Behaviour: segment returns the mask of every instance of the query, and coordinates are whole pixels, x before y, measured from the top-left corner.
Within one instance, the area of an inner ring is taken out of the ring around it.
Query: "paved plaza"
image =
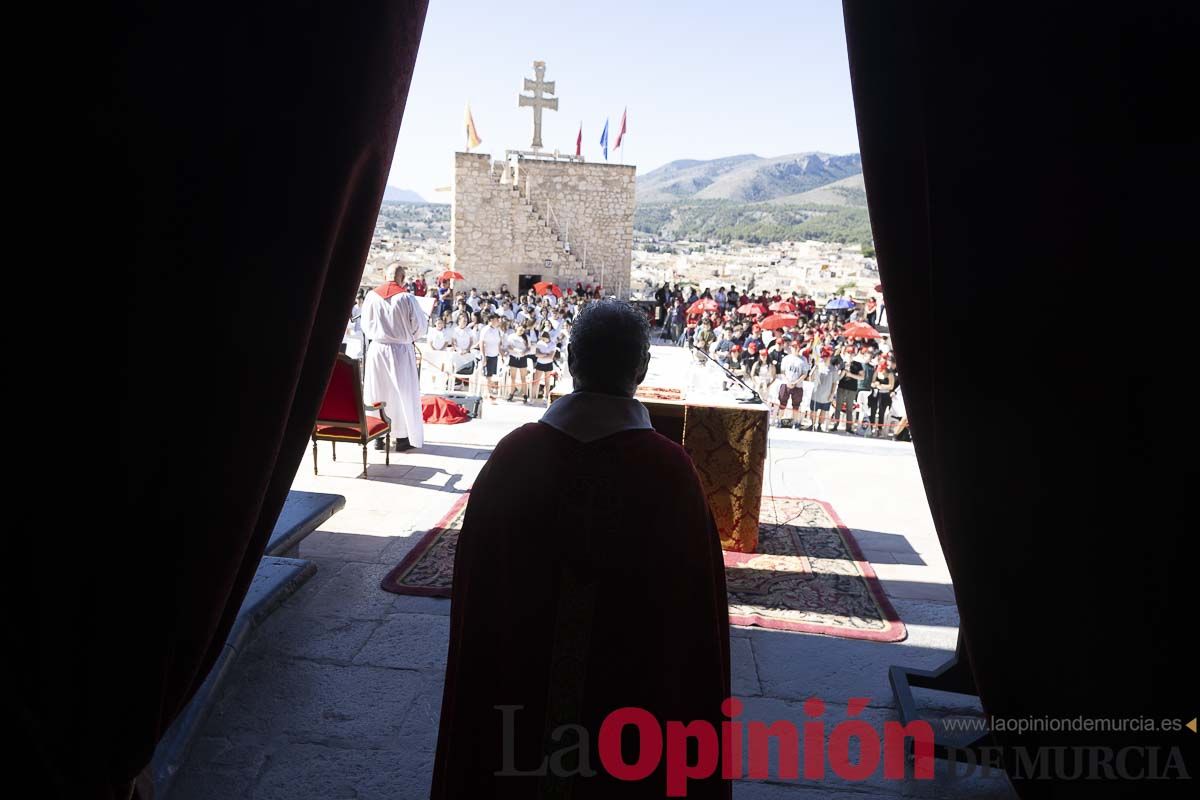
[[[362,479],[360,449],[343,445],[334,463],[327,442],[319,446],[319,475],[314,477],[310,453],[298,467],[294,489],[345,495],[346,507],[300,544],[300,556],[317,564],[318,573],[271,616],[236,663],[170,794],[171,800],[349,798],[406,800],[427,797],[435,747],[447,644],[450,600],[389,594],[378,587],[382,578],[471,485],[496,443],[514,427],[540,418],[543,408],[502,402],[485,405],[482,418],[454,426],[426,426],[426,448],[392,455],[387,467],[382,453],[370,450],[369,478]],[[831,726],[844,719],[849,698],[870,698],[861,717],[879,728],[898,717],[886,675],[890,664],[932,669],[954,653],[958,621],[950,579],[933,528],[911,444],[835,434],[772,429],[764,494],[826,500],[855,535],[909,633],[904,642],[889,644],[756,628],[732,630],[733,691],[745,704],[742,720],[805,722],[802,701],[815,696],[825,701]],[[847,782],[828,770],[824,781],[738,781],[734,792],[739,800],[848,797],[1013,798],[1006,779],[997,775],[954,778],[940,762],[936,780],[886,780],[881,768],[866,782]],[[979,714],[978,705],[952,695],[918,691],[917,700],[934,714]],[[659,379],[679,355],[655,351]]]

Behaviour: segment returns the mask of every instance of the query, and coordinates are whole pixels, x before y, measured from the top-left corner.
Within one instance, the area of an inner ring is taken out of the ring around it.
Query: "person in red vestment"
[[[729,627],[723,560],[716,527],[693,463],[684,449],[653,430],[648,411],[633,395],[648,369],[650,330],[645,316],[623,301],[601,300],[585,306],[574,325],[567,361],[576,391],[554,402],[541,419],[510,432],[497,446],[471,489],[455,557],[448,657],[431,797],[440,799],[569,796],[575,799],[666,797],[668,753],[684,758],[663,733],[667,722],[705,722],[719,732],[730,690]],[[652,715],[663,750],[655,757],[652,741],[641,751],[637,726],[603,725],[612,712],[631,706]],[[730,798],[732,784],[715,764],[711,773],[687,780],[688,798]],[[514,498],[527,497],[532,479],[540,499],[536,517]],[[638,780],[622,780],[621,763],[646,768]]]

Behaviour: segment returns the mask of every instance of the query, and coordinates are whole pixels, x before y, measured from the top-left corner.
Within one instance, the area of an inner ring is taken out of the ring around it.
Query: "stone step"
[[[346,505],[346,499],[340,495],[293,490],[289,492],[266,547],[265,555],[296,557],[299,542]]]
[[[232,663],[249,642],[251,635],[274,610],[306,582],[317,570],[316,565],[306,560],[266,556],[261,561],[220,655],[196,694],[159,741],[151,765],[156,797],[168,797],[171,784],[186,760],[190,747],[217,701],[223,679],[229,674]]]

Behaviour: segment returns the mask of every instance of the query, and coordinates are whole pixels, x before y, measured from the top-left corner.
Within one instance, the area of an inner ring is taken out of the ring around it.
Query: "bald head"
[[[586,305],[580,312],[572,329],[568,354],[568,366],[577,389],[631,397],[645,377],[650,357],[649,347],[650,333],[647,318],[628,303],[618,300],[601,300]]]
[[[390,275],[392,280],[398,284],[403,284],[406,276],[405,266],[399,262],[394,262],[388,266],[386,274]]]

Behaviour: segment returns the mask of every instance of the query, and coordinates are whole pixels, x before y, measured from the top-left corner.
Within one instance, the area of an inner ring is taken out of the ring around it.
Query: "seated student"
[[[431,380],[438,390],[447,391],[452,389],[453,374],[451,337],[444,320],[440,317],[434,317],[433,326],[427,334],[427,343],[429,350],[423,354],[428,360],[433,376]]]
[[[453,368],[455,373],[459,375],[470,375],[475,371],[476,361],[472,353],[476,341],[475,334],[470,325],[470,318],[466,312],[458,316],[456,326],[450,335],[450,343],[453,349]]]
[[[622,781],[605,771],[598,755],[601,723],[615,710],[632,707],[648,712],[655,720],[704,721],[718,729],[730,690],[728,613],[723,562],[717,531],[695,467],[684,450],[653,430],[647,409],[633,396],[649,365],[649,327],[644,316],[622,301],[601,300],[582,310],[572,335],[568,359],[576,390],[552,404],[539,422],[523,425],[500,441],[473,484],[456,549],[447,665],[431,796],[437,800],[504,797],[665,798],[665,765],[638,780]],[[688,798],[730,798],[731,782],[715,773],[687,781]],[[532,477],[545,504],[534,525],[525,502]],[[636,762],[636,736],[621,747],[626,764]],[[590,775],[578,769],[580,751],[586,752]],[[536,770],[546,757],[560,769]]]
[[[431,349],[438,351],[442,351],[446,349],[450,340],[449,333],[445,328],[445,321],[440,317],[434,318],[433,330],[429,331],[427,338],[428,343]]]

